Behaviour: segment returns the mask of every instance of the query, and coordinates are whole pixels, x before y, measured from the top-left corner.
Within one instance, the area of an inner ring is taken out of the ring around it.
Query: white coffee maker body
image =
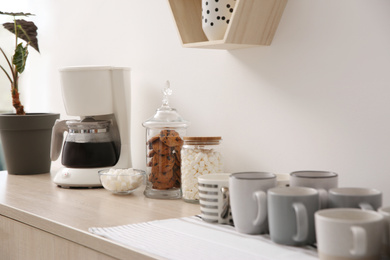
[[[96,168],[80,167],[82,168],[63,167],[57,172],[53,178],[53,182],[59,186],[64,188],[73,187],[100,187],[101,184],[98,173],[99,170],[110,168],[130,168],[132,165],[131,161],[130,140],[130,68],[125,68],[102,66],[84,66],[82,67],[69,67],[60,69],[61,86],[62,94],[66,112],[69,116],[77,116],[81,121],[98,120],[106,120],[110,122],[110,132],[118,157],[118,159],[115,165],[105,166]],[[69,131],[66,126],[67,120],[58,121],[53,128],[52,139],[51,159],[54,161],[58,159],[63,145],[64,132]]]

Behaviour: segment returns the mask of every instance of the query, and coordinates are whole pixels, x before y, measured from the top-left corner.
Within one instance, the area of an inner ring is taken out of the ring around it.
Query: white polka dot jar
[[[220,149],[221,137],[183,137],[184,143],[181,152],[181,181],[182,197],[184,201],[191,203],[199,203],[198,177],[214,173],[219,173],[223,172],[223,164]]]
[[[236,0],[202,0],[202,27],[205,34],[210,41],[215,40],[221,40],[223,39],[233,13],[236,2]]]

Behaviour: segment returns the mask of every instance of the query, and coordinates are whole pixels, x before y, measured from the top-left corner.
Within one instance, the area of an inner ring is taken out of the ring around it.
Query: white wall
[[[132,113],[131,124],[133,163],[135,168],[144,168],[145,136],[141,123],[150,117],[161,103],[161,89],[168,78],[175,93],[170,102],[192,124],[187,135],[222,135],[226,172],[251,170],[281,173],[307,169],[335,171],[340,174],[340,185],[372,187],[382,190],[385,195],[385,204],[390,204],[390,101],[390,0],[329,0],[325,1],[297,0],[289,1],[271,46],[229,51],[182,48],[167,1],[163,0],[140,1],[136,0],[16,0],[8,4],[10,9],[4,11],[28,11],[38,14],[33,20],[38,24],[41,55],[30,52],[28,72],[23,76],[29,85],[25,95],[35,96],[25,104],[32,111],[47,110],[64,113],[60,93],[58,68],[73,65],[106,65],[127,66],[132,68]]]

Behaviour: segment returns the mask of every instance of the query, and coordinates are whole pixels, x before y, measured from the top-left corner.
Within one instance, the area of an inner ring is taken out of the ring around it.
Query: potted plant
[[[54,124],[55,120],[59,118],[59,114],[51,113],[25,113],[23,105],[21,104],[19,90],[19,81],[20,75],[25,70],[29,47],[31,47],[39,52],[37,33],[37,26],[31,21],[16,18],[21,16],[28,17],[34,15],[29,13],[9,13],[0,11],[0,15],[5,15],[13,17],[13,22],[3,23],[3,27],[15,35],[15,47],[14,54],[8,57],[0,45],[0,51],[7,64],[6,66],[0,66],[1,70],[9,80],[13,107],[15,108],[16,113],[0,114],[0,135],[3,147],[4,155],[8,173],[13,174],[30,174],[45,173],[49,172],[51,163],[50,156],[51,131]],[[20,39],[22,40],[19,44]]]

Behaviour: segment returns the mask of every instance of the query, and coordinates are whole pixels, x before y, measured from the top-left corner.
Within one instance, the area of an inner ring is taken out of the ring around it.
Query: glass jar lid
[[[142,124],[144,127],[151,128],[161,128],[165,127],[182,128],[186,128],[189,126],[189,122],[181,117],[178,113],[175,108],[171,108],[169,105],[169,101],[168,99],[171,94],[172,96],[172,91],[169,81],[167,81],[165,86],[162,91],[163,95],[162,106],[156,110],[156,113],[150,118]]]

